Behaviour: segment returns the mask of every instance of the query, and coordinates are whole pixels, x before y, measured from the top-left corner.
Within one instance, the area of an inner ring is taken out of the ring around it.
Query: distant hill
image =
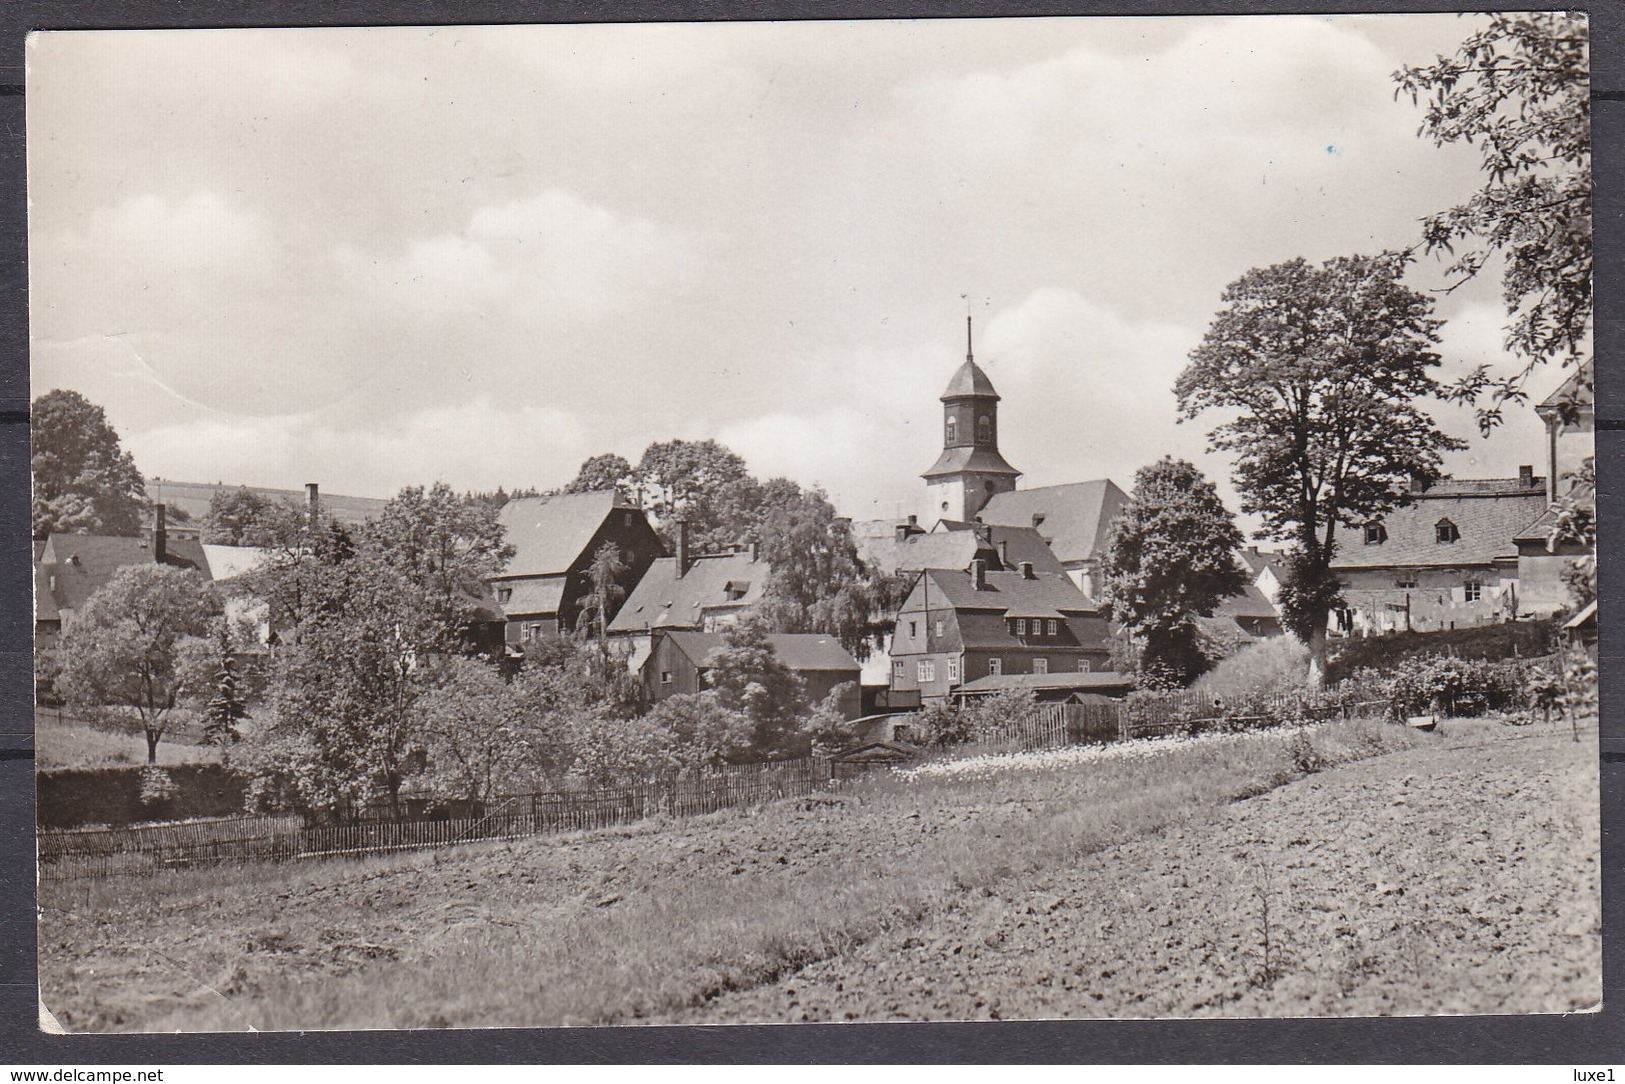
[[[302,506],[305,499],[304,489],[285,489],[217,483],[197,483],[150,479],[145,484],[149,500],[183,512],[195,523],[203,519],[215,494],[246,488],[263,497],[274,500],[289,500]],[[321,491],[319,495],[322,510],[344,524],[358,524],[378,515],[388,501],[380,498],[350,497]]]

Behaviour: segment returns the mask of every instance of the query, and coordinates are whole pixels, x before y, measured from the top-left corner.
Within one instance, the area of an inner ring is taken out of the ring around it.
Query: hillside
[[[1452,721],[1442,735],[1364,722],[1172,743],[1082,748],[859,782],[827,796],[685,820],[651,820],[623,829],[350,862],[177,871],[166,876],[41,884],[41,995],[68,1030],[274,1029],[831,1020],[1562,1011],[1587,1007],[1599,998],[1600,947],[1595,729],[1579,744],[1564,729]]]

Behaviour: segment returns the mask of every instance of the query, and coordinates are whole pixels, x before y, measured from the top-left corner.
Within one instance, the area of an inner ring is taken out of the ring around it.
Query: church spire
[[[966,323],[967,325],[967,350],[966,361],[969,363],[974,363],[972,344],[972,315],[967,311]]]

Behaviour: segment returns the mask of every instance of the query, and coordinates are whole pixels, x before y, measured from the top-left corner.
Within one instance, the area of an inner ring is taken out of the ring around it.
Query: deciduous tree
[[[70,703],[94,711],[109,707],[132,710],[147,741],[148,763],[156,763],[156,752],[172,712],[187,689],[188,672],[182,661],[191,643],[209,634],[211,622],[221,614],[223,604],[213,586],[196,572],[158,563],[123,567],[64,624],[59,654],[58,688]]]
[[[1518,372],[1496,376],[1490,366],[1481,366],[1455,389],[1459,397],[1473,399],[1488,392],[1488,404],[1480,407],[1480,425],[1487,430],[1501,421],[1503,404],[1524,400],[1523,386],[1534,367],[1548,361],[1577,366],[1589,355],[1593,262],[1588,20],[1584,11],[1498,13],[1465,39],[1454,55],[1396,72],[1397,92],[1427,106],[1420,132],[1438,145],[1464,142],[1481,150],[1484,185],[1467,202],[1429,217],[1424,224],[1424,246],[1454,255],[1449,271],[1460,284],[1499,262],[1508,317],[1507,346],[1525,360]]]
[[[751,723],[751,747],[760,756],[782,755],[801,751],[798,730],[799,717],[806,700],[804,683],[778,656],[764,634],[754,626],[745,625],[729,630],[725,646],[713,650],[705,661],[708,683],[724,707],[742,713]]]
[[[877,605],[878,593],[858,555],[849,522],[839,517],[821,490],[791,492],[783,482],[774,501],[763,508],[759,524],[760,554],[772,570],[754,619],[765,628],[783,633],[822,633],[835,636],[860,661],[869,656],[880,623],[891,616]]]
[[[613,489],[624,498],[631,499],[635,493],[638,477],[632,465],[622,456],[612,453],[594,455],[582,464],[575,478],[562,489],[563,493],[587,493]]]
[[[297,504],[264,496],[247,487],[234,490],[217,492],[212,496],[202,524],[201,539],[204,543],[235,546],[290,548],[300,545],[307,525],[307,512]]]
[[[1188,461],[1165,458],[1137,472],[1131,499],[1115,522],[1104,566],[1104,595],[1115,619],[1140,641],[1139,671],[1144,682],[1155,685],[1186,685],[1207,669],[1197,618],[1211,616],[1221,601],[1239,592],[1247,581],[1235,553],[1243,540],[1231,513],[1225,508],[1214,486]]]
[[[103,410],[74,391],[53,390],[33,400],[31,419],[32,520],[34,538],[43,538],[52,533],[87,533],[128,536],[140,533],[145,505],[144,479],[129,453],[122,449],[118,435],[107,421]]]
[[[1262,518],[1261,536],[1289,542],[1293,547],[1282,597],[1285,622],[1311,649],[1310,682],[1318,686],[1325,678],[1327,618],[1340,590],[1332,569],[1339,525],[1360,526],[1407,502],[1412,479],[1428,484],[1440,477],[1441,453],[1464,444],[1442,433],[1417,403],[1442,391],[1433,374],[1441,361],[1433,349],[1438,340],[1432,300],[1400,282],[1408,258],[1389,252],[1375,257],[1338,257],[1316,267],[1301,259],[1246,273],[1224,291],[1223,305],[1174,387],[1185,420],[1214,409],[1232,417],[1210,433],[1210,447],[1236,456],[1234,482],[1247,512]]]

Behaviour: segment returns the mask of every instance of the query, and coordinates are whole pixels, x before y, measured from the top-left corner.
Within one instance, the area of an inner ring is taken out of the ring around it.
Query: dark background
[[[0,6],[0,600],[0,864],[0,1064],[531,1062],[712,1062],[1441,1063],[1551,1063],[1587,1065],[1625,1062],[1625,984],[1621,977],[1621,848],[1625,745],[1619,703],[1625,684],[1619,628],[1606,608],[1601,623],[1604,1011],[1567,1016],[1320,1020],[879,1024],[271,1034],[48,1036],[37,1031],[31,610],[24,55],[26,33],[36,29],[297,26],[1083,15],[1094,14],[1176,15],[1470,11],[1496,6],[1493,0],[1076,0],[929,3],[918,0],[754,0],[647,0],[540,4],[505,0],[295,0],[279,3],[154,0],[29,0]],[[1579,7],[1591,10],[1596,245],[1597,442],[1602,595],[1625,598],[1625,551],[1616,532],[1622,509],[1618,479],[1625,476],[1625,409],[1616,362],[1625,328],[1621,297],[1625,161],[1625,4],[1612,0],[1578,3],[1502,0],[1519,9]]]

